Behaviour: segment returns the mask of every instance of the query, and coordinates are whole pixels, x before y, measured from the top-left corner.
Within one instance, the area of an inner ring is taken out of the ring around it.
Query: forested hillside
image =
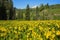
[[[28,3],[25,9],[16,9],[18,8],[14,7],[13,2],[12,0],[0,0],[0,20],[60,20],[59,16],[60,18],[60,4],[55,4],[49,5],[48,3],[44,5],[44,4],[39,5],[41,6],[36,6],[35,8],[31,8]]]
[[[30,8],[30,11],[29,12],[30,12],[30,20],[60,20],[59,16],[60,17],[60,4],[53,4],[53,5],[49,5],[49,4],[44,5],[42,4],[42,5],[38,6],[36,8]],[[16,18],[21,20],[21,19],[24,19],[25,17],[24,15],[25,15],[26,12],[26,9],[17,9],[16,11],[17,11],[16,13],[17,13],[18,15],[17,16],[19,15],[20,16],[19,14],[23,14],[23,18],[20,17],[20,18]],[[19,11],[19,14],[18,14]],[[35,19],[38,18],[38,19]],[[20,10],[18,11],[18,10]],[[38,8],[37,8],[38,7]]]

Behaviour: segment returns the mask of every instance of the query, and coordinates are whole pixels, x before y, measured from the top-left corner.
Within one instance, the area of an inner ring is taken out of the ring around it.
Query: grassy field
[[[60,40],[60,20],[53,20],[39,21],[16,21],[12,20],[14,21],[0,21],[0,40]]]

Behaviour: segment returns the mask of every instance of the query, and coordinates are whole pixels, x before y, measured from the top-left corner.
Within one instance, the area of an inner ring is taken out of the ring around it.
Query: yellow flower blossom
[[[55,34],[52,34],[51,37],[53,40],[55,36]]]
[[[0,27],[0,32],[1,30],[0,34],[1,38],[3,36],[5,36],[7,35],[7,31],[4,27]]]
[[[2,27],[0,27],[0,30],[3,31],[7,31],[6,28]]]
[[[55,29],[53,28],[52,27],[52,32],[55,33]]]
[[[46,38],[49,38],[47,37],[51,36],[52,32],[51,34],[51,31],[49,31],[45,33]]]
[[[39,28],[42,32],[43,28],[43,27],[39,26]]]
[[[56,23],[57,27],[60,28],[60,25]]]
[[[36,32],[32,31],[32,36],[36,37]]]
[[[56,35],[60,35],[60,31],[56,31]]]

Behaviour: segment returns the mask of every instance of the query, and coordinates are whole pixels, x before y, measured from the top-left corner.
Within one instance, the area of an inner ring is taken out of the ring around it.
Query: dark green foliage
[[[37,5],[36,10],[36,20],[39,20],[39,15],[40,17],[39,13],[39,9]]]
[[[13,4],[12,0],[10,0],[10,6],[11,6],[9,15],[9,19],[12,20],[14,19],[14,11]]]
[[[60,10],[60,4],[53,4],[55,5],[50,5],[50,7],[51,9],[55,9],[59,8]]]
[[[49,8],[49,4],[48,3],[45,5],[45,9],[48,9]]]
[[[12,0],[0,0],[0,20],[4,20],[11,19],[9,20],[15,19],[15,9],[14,9]]]
[[[25,18],[26,20],[30,20],[30,9],[28,4],[27,6],[25,15],[26,17]]]
[[[14,14],[13,17],[14,15],[13,19],[16,19],[16,8],[14,8],[13,11]]]
[[[19,8],[18,14],[19,15],[17,15],[19,20],[23,20],[23,10],[22,12]]]
[[[44,6],[45,5],[41,4],[40,9],[40,11],[44,10]]]
[[[6,10],[5,6],[4,5],[4,1],[6,0],[0,0],[0,5],[1,3],[0,10],[0,20],[6,20],[7,19]]]

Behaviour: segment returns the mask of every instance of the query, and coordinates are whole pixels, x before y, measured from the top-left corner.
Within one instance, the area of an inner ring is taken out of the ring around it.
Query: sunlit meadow
[[[60,38],[60,21],[58,20],[48,20],[50,21],[47,20],[45,21],[0,21],[0,40],[59,40]]]

